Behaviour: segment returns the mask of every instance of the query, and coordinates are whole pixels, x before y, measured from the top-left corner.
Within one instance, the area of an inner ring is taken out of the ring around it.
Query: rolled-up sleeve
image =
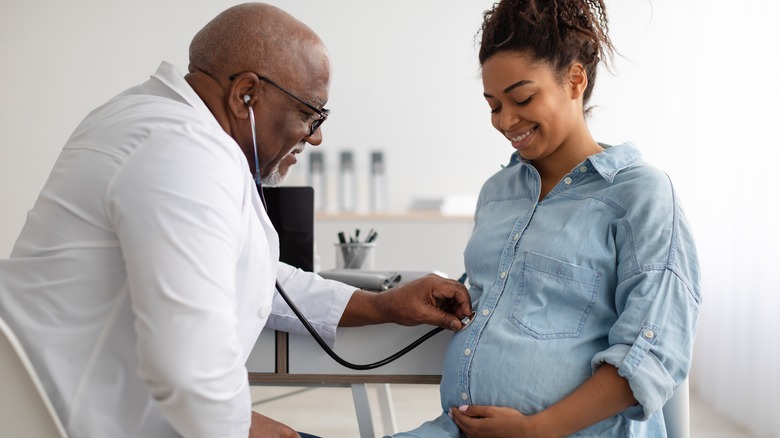
[[[643,420],[662,407],[672,395],[674,390],[687,376],[690,368],[694,336],[698,319],[698,303],[672,270],[665,269],[658,271],[646,272],[622,283],[618,291],[629,296],[627,306],[617,322],[609,332],[610,347],[594,356],[592,363],[594,370],[603,363],[608,363],[618,368],[619,374],[628,380],[634,395],[640,406],[624,413],[631,419]]]
[[[609,348],[595,355],[591,361],[594,370],[604,362],[616,366],[620,375],[627,379],[639,405],[623,413],[631,419],[645,420],[654,412],[662,408],[675,389],[687,376],[690,369],[694,339],[698,322],[700,301],[698,261],[692,236],[681,209],[671,198],[668,209],[660,208],[654,213],[645,214],[642,221],[624,221],[620,226],[623,236],[620,240],[622,270],[615,296],[618,319],[609,332]]]

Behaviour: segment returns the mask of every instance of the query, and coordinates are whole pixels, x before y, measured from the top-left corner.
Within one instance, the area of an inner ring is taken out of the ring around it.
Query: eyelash
[[[514,101],[515,105],[522,107],[528,105],[531,101],[533,97],[532,95],[525,100],[520,102],[515,102]],[[491,114],[496,114],[502,107],[503,106],[499,106],[496,108],[491,110]]]

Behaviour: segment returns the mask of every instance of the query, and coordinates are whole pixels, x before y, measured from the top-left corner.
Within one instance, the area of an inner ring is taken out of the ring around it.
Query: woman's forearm
[[[619,375],[617,368],[609,364],[604,364],[584,383],[572,393],[560,401],[534,416],[541,430],[551,431],[551,436],[567,436],[612,416],[616,415],[637,403],[630,388],[627,380]]]

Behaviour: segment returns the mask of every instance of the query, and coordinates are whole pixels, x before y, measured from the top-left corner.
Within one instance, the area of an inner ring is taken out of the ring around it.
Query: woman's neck
[[[541,200],[557,185],[559,181],[575,167],[590,156],[603,151],[603,148],[591,137],[587,135],[587,139],[582,139],[574,143],[566,143],[571,146],[562,145],[552,154],[541,159],[533,160],[531,163],[536,169],[540,175],[542,187],[539,199]]]

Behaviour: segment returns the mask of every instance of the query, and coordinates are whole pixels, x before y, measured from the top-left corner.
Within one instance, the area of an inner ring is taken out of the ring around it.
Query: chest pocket
[[[601,273],[595,270],[567,263],[534,252],[525,252],[516,304],[509,316],[510,321],[522,331],[537,339],[549,339],[572,338],[580,336],[587,319],[595,303]]]

